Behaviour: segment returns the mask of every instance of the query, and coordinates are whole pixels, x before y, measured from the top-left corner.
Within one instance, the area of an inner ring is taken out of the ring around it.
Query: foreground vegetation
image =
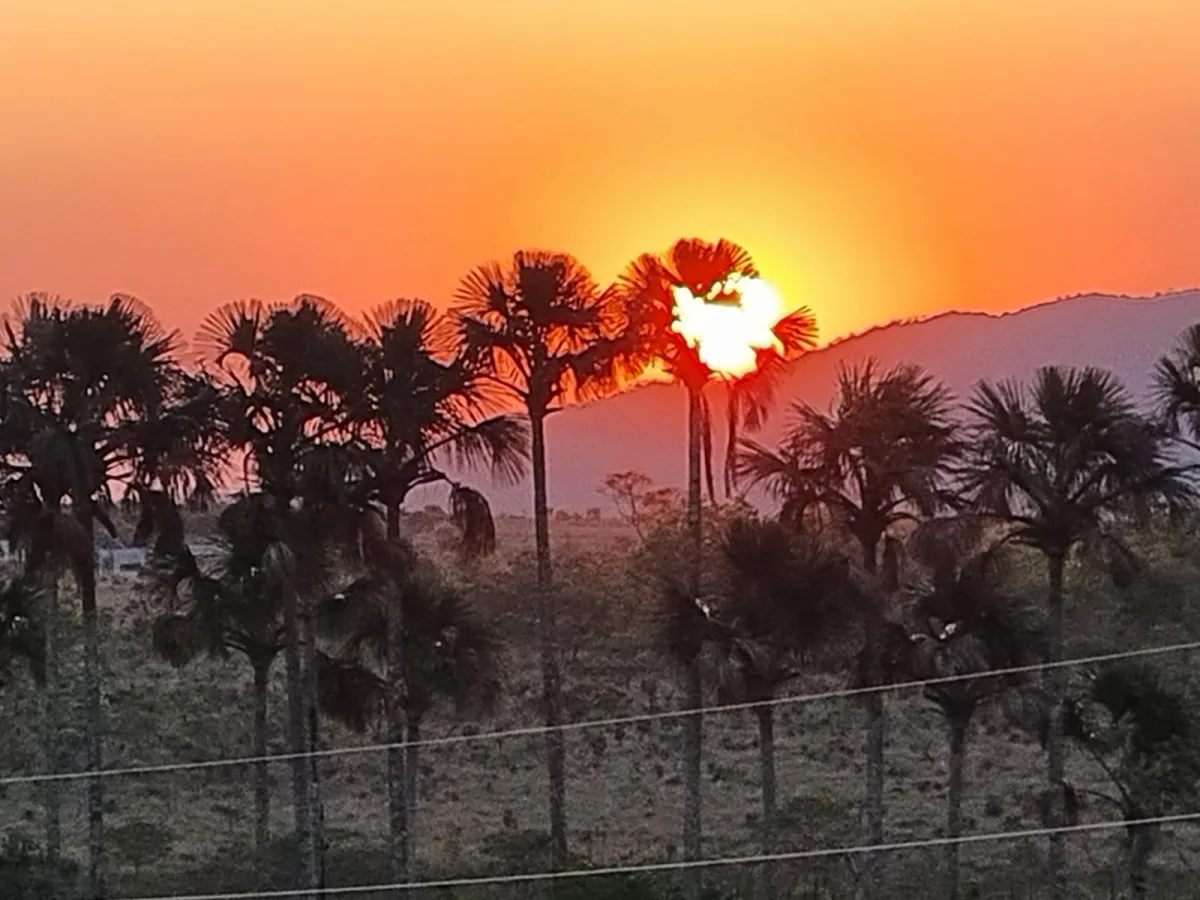
[[[0,864],[28,897],[110,897],[195,891],[287,890],[678,861],[680,870],[564,881],[555,895],[827,897],[1190,895],[1191,826],[1155,820],[1194,807],[1200,776],[1187,657],[1180,654],[1029,671],[1076,655],[1164,644],[1193,629],[1195,478],[1183,459],[1200,435],[1200,327],[1159,364],[1155,415],[1143,416],[1120,384],[1101,370],[1042,369],[1028,385],[981,385],[963,408],[917,366],[844,370],[829,411],[800,405],[780,447],[741,438],[768,414],[778,365],[812,341],[806,312],[779,324],[781,353],[733,384],[724,501],[715,496],[705,384],[714,376],[670,327],[670,284],[716,284],[730,271],[753,274],[749,257],[733,245],[683,241],[661,258],[641,258],[617,287],[601,290],[569,256],[529,253],[469,275],[450,317],[416,301],[388,305],[355,323],[316,297],[277,307],[237,303],[213,314],[199,337],[209,368],[188,371],[147,310],[125,297],[93,309],[33,298],[17,308],[0,373],[3,508],[18,558],[0,595],[0,701],[10,738],[0,751],[9,837]],[[648,359],[664,359],[690,395],[689,487],[682,497],[623,472],[605,482],[626,522],[550,522],[542,419],[565,402],[606,391]],[[456,473],[483,466],[502,479],[534,474],[533,526],[494,520],[483,493]],[[106,533],[150,547],[150,562],[137,578],[100,579],[95,548]],[[771,861],[775,855],[942,836],[928,849]],[[250,756],[255,763],[103,777],[101,768]],[[413,489],[445,484],[450,512],[405,510]],[[960,836],[1042,828],[1050,837],[958,844]],[[447,887],[463,896],[525,896],[528,884]],[[781,695],[851,686],[854,696],[769,705]],[[564,732],[559,723],[644,712],[653,717]],[[768,859],[704,872],[687,862],[750,854]],[[221,504],[214,493],[237,459],[242,490]],[[766,517],[736,498],[755,487],[775,501]],[[1052,829],[1091,821],[1121,827],[1069,835]],[[951,675],[957,680],[889,691],[888,684]],[[80,779],[21,780],[30,772],[86,774]],[[699,710],[704,704],[755,703],[742,712]],[[852,716],[866,711],[865,754]],[[506,738],[479,733],[544,725]]]

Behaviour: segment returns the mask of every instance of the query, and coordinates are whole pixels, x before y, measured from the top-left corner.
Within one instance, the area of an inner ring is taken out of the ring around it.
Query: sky
[[[231,300],[319,294],[355,313],[392,298],[420,296],[444,306],[470,268],[525,246],[570,251],[606,282],[642,251],[663,250],[678,236],[727,237],[744,245],[789,304],[812,307],[827,340],[895,319],[955,309],[1006,310],[1089,290],[1145,295],[1200,284],[1200,5],[1193,0],[720,0],[0,0],[0,301],[36,290],[87,301],[134,293],[189,339],[208,311]]]

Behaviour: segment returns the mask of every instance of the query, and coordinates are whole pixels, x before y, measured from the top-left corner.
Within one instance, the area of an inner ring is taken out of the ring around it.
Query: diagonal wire
[[[710,858],[701,860],[638,864],[569,871],[470,877],[402,883],[398,882],[351,886],[202,894],[175,894],[146,897],[121,897],[114,900],[265,900],[322,895],[350,896],[368,893],[460,888],[478,886],[544,882],[584,878],[686,870],[694,868],[712,868],[800,861],[820,858],[925,849],[955,844],[962,845],[1025,839],[1055,834],[1073,834],[1121,829],[1146,825],[1180,824],[1200,821],[1200,811],[1130,820],[1114,820],[1065,826],[971,834],[955,838],[943,837],[844,847],[821,848],[783,853]]]
[[[82,770],[62,773],[19,775],[0,778],[0,787],[22,784],[83,780],[95,777],[111,777],[168,773],[238,766],[264,762],[283,762],[292,760],[365,754],[412,746],[426,747],[445,746],[508,738],[535,736],[554,731],[564,732],[629,725],[667,719],[685,718],[699,714],[729,712],[869,695],[985,678],[992,678],[1182,652],[1200,649],[1200,641],[1195,641],[1080,657],[1059,661],[864,687],[845,688],[813,693],[792,695],[760,701],[707,706],[696,709],[680,709],[599,719],[588,719],[551,726],[541,725],[421,739],[417,741],[380,743],[258,756],[231,757],[197,761],[102,769],[97,771]]]

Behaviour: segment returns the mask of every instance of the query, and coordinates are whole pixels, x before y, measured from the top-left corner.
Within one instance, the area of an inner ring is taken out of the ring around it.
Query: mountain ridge
[[[831,398],[838,364],[857,364],[872,356],[885,368],[904,361],[918,364],[943,381],[959,401],[965,400],[979,380],[1028,379],[1039,366],[1050,364],[1105,367],[1123,380],[1139,401],[1145,400],[1155,362],[1174,345],[1183,329],[1200,320],[1200,287],[1141,297],[1090,292],[1060,298],[1001,313],[953,310],[922,318],[899,320],[835,340],[810,351],[788,365],[771,418],[754,439],[770,445],[776,442],[788,419],[788,408],[795,399],[824,407]],[[682,388],[662,381],[633,386],[614,396],[561,410],[547,420],[548,484],[551,507],[578,511],[607,504],[596,488],[611,471],[640,469],[662,486],[685,485],[686,402]],[[527,514],[533,490],[528,480],[515,485],[492,484],[485,473],[463,474],[462,478],[485,492],[498,512]],[[723,421],[722,390],[712,392],[714,423]],[[718,432],[714,466],[724,457],[723,436]]]

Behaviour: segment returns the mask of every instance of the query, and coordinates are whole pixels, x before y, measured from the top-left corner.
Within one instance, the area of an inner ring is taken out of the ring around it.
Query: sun
[[[775,289],[761,278],[744,276],[735,272],[714,284],[706,294],[697,295],[685,284],[673,287],[675,318],[671,326],[697,353],[701,361],[717,375],[727,378],[740,378],[757,369],[760,351],[783,351],[783,345],[773,330],[784,314],[783,301]]]

